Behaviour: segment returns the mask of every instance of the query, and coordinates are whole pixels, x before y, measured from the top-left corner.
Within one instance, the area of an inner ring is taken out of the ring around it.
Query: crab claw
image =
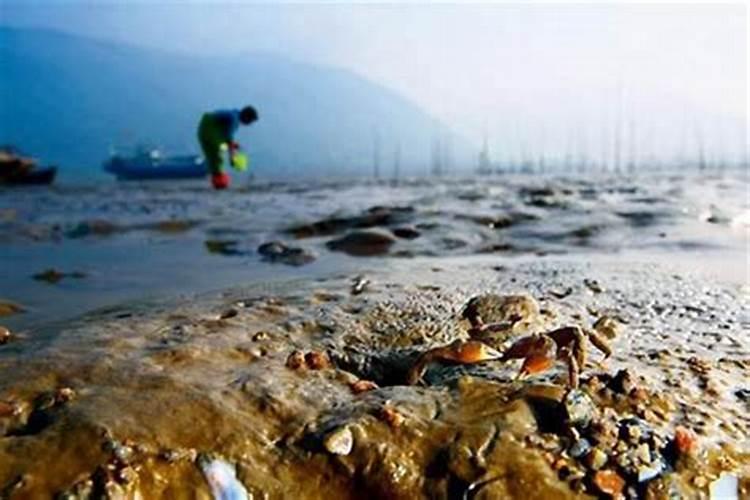
[[[462,364],[470,364],[502,358],[503,354],[479,341],[468,341],[457,344],[450,345],[444,359],[456,362]]]
[[[429,363],[442,361],[463,364],[471,364],[503,358],[503,354],[479,341],[457,341],[447,346],[435,348],[426,352],[419,357],[407,374],[407,383],[413,385],[420,381]]]
[[[531,355],[525,358],[519,373],[523,375],[530,375],[542,372],[547,370],[555,363],[555,358],[544,355]]]

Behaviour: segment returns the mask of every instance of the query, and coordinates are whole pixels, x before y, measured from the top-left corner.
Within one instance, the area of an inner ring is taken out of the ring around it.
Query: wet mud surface
[[[659,266],[552,261],[498,266],[497,259],[474,258],[399,261],[363,276],[344,274],[232,290],[175,301],[128,304],[91,313],[72,322],[10,333],[0,350],[0,430],[0,498],[26,498],[258,498],[694,498],[728,498],[749,498],[750,478],[750,349],[746,288],[675,273]],[[409,370],[430,350],[466,340],[506,354],[518,340],[572,326],[600,333],[613,352],[608,360],[591,344],[580,368],[578,388],[571,388],[566,356],[559,356],[539,369],[539,359],[518,358],[465,364],[466,348],[452,361],[432,359],[409,385]],[[533,372],[518,378],[522,364]]]

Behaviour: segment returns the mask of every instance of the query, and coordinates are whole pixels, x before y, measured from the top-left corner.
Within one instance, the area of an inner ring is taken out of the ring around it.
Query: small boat
[[[207,175],[204,159],[200,156],[196,155],[166,156],[157,148],[140,146],[132,155],[124,155],[113,151],[111,157],[102,165],[104,170],[115,175],[118,180],[176,179],[193,178],[199,178]]]
[[[7,146],[0,148],[0,185],[44,185],[52,183],[58,170],[54,167],[38,167],[36,159],[24,156],[15,148]]]

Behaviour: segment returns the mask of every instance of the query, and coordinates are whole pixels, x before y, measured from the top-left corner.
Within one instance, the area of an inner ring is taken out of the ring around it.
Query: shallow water
[[[635,177],[560,178],[516,175],[457,179],[422,179],[398,182],[350,181],[296,184],[256,183],[221,192],[212,191],[205,182],[108,183],[92,186],[63,185],[46,188],[0,190],[0,298],[21,304],[28,312],[4,318],[4,323],[16,329],[74,316],[88,310],[129,300],[204,291],[230,286],[300,277],[322,277],[338,271],[352,273],[389,264],[380,257],[360,258],[329,250],[324,243],[345,234],[372,206],[401,207],[378,227],[387,231],[405,227],[418,232],[414,239],[398,238],[384,258],[438,257],[492,254],[502,261],[563,255],[586,260],[596,258],[667,262],[688,269],[699,269],[721,280],[740,284],[748,282],[747,248],[750,236],[750,208],[747,172],[729,171],[722,174],[658,174]],[[255,248],[273,239],[311,251],[318,259],[300,268],[263,261]],[[344,221],[332,230],[297,240],[288,228],[333,219]],[[54,285],[31,277],[50,268],[66,273],[83,272],[84,278],[65,277]]]

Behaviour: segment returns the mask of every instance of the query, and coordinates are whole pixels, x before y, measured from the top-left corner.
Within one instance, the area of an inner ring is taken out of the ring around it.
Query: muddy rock
[[[395,238],[389,234],[382,231],[374,230],[367,230],[363,231],[354,231],[341,238],[329,241],[325,244],[329,249],[346,253],[355,256],[373,256],[387,254],[392,245],[396,242]]]
[[[11,333],[9,329],[5,327],[0,325],[0,345],[7,343],[11,338]]]
[[[354,444],[354,437],[351,430],[347,425],[336,429],[326,434],[323,440],[323,447],[330,453],[336,455],[348,455],[352,451]]]
[[[209,253],[227,256],[238,256],[245,255],[245,252],[238,249],[239,241],[237,240],[223,240],[209,239],[204,242],[204,246]]]
[[[21,306],[12,302],[4,301],[0,300],[0,317],[12,315],[22,313],[26,310]]]
[[[86,277],[86,274],[78,271],[67,273],[51,268],[31,276],[34,280],[41,281],[51,284],[55,284],[66,278],[82,279]]]
[[[403,226],[397,227],[391,230],[394,235],[399,238],[406,239],[410,240],[415,239],[421,236],[421,232],[415,228],[411,226]]]
[[[407,222],[413,217],[414,208],[409,206],[399,207],[374,206],[361,215],[346,217],[334,217],[307,224],[298,225],[290,228],[286,231],[297,238],[304,238],[320,236],[328,236],[352,229],[361,229],[392,225]]]
[[[262,244],[258,248],[258,252],[265,260],[276,263],[281,263],[293,266],[299,266],[307,264],[315,260],[315,256],[309,251],[300,247],[290,247],[279,241],[273,241]]]

